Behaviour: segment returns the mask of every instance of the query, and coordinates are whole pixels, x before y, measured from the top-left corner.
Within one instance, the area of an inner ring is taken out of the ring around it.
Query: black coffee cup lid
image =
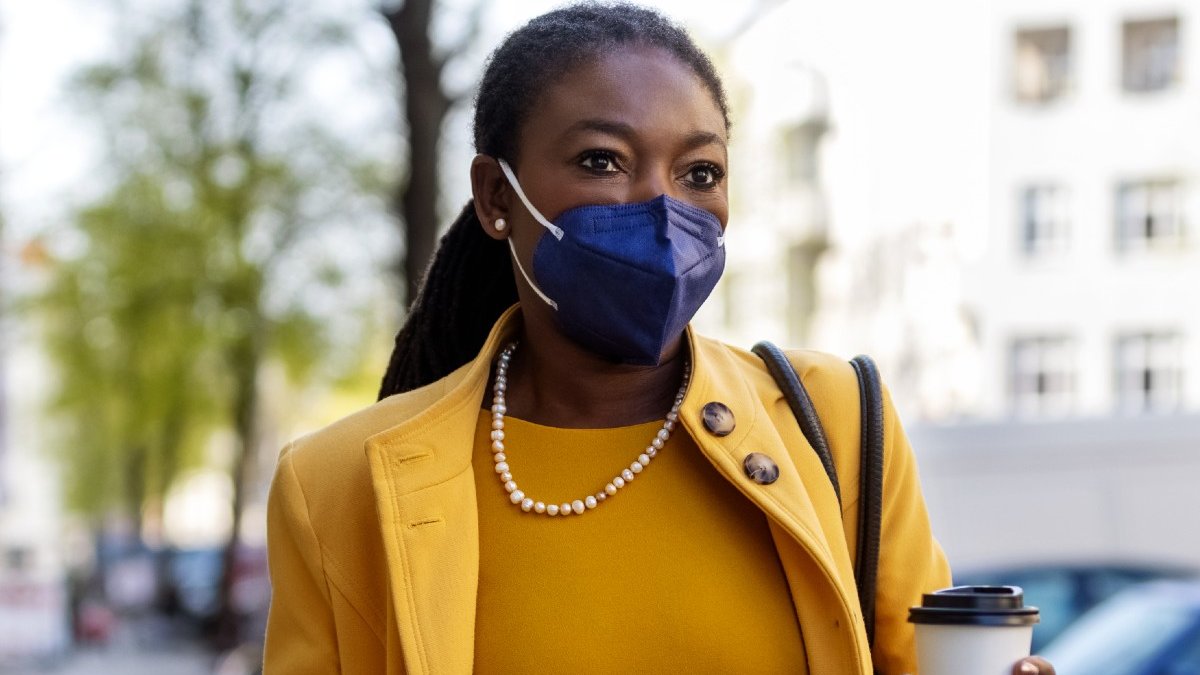
[[[924,594],[922,606],[910,608],[909,623],[921,624],[996,626],[1026,626],[1039,622],[1039,608],[1024,605],[1023,590],[1015,586],[959,586]]]

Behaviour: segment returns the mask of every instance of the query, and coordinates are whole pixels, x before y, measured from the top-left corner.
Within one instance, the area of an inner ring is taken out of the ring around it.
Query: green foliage
[[[382,200],[361,178],[379,171],[322,123],[306,116],[303,102],[293,94],[308,62],[323,50],[337,49],[349,33],[345,27],[316,15],[308,2],[177,2],[174,10],[130,31],[117,58],[82,69],[71,87],[88,117],[97,123],[108,151],[99,197],[75,212],[66,253],[54,260],[50,284],[35,301],[46,329],[46,346],[59,371],[53,405],[58,423],[57,453],[63,464],[70,507],[97,515],[117,506],[136,514],[146,500],[162,496],[178,473],[201,458],[200,450],[215,429],[231,429],[247,451],[253,449],[259,369],[269,360],[279,360],[295,383],[346,377],[333,360],[321,358],[345,337],[327,329],[360,316],[351,297],[324,309],[308,299],[340,292],[352,270],[314,244],[347,221],[334,215],[383,211]]]

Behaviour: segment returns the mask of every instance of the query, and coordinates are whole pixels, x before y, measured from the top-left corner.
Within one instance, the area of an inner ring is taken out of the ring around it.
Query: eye
[[[688,171],[687,175],[687,179],[694,187],[701,188],[712,188],[716,186],[724,176],[724,171],[715,165],[704,163],[692,166]]]
[[[619,170],[615,155],[613,153],[605,151],[587,151],[581,158],[579,164],[588,170],[597,173],[612,173]]]

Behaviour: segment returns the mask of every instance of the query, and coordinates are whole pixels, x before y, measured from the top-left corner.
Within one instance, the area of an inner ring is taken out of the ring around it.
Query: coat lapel
[[[853,582],[853,569],[846,551],[836,496],[818,457],[797,427],[776,385],[753,355],[736,352],[722,344],[692,336],[693,380],[679,411],[683,424],[718,471],[768,516],[772,533],[804,632],[810,672],[833,673],[864,672],[863,664],[871,663],[863,629],[845,630],[846,625],[861,626],[859,605]],[[763,453],[779,467],[779,478],[770,485],[758,485],[746,475],[742,462],[749,453]],[[735,429],[726,436],[716,436],[703,423],[702,411],[707,402],[722,402],[734,413]],[[818,509],[813,500],[832,506]]]
[[[397,426],[369,438],[366,445],[388,565],[389,585],[399,636],[389,635],[389,641],[399,639],[406,674],[413,675],[440,673],[469,673],[472,669],[478,575],[478,518],[471,460],[474,433],[492,358],[498,346],[512,330],[515,307],[502,316],[477,358],[445,379],[445,391],[421,412]]]

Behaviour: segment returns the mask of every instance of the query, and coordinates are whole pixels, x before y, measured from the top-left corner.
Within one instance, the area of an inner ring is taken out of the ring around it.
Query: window
[[[1179,41],[1178,18],[1171,17],[1152,20],[1132,21],[1124,23],[1123,38],[1123,88],[1130,92],[1146,92],[1162,90],[1172,86],[1177,81],[1179,68]]]
[[[1066,27],[1019,30],[1016,34],[1014,73],[1015,98],[1022,103],[1041,103],[1051,101],[1065,95],[1071,86],[1070,30]]]
[[[1149,249],[1167,249],[1180,247],[1183,242],[1182,202],[1180,184],[1173,180],[1123,182],[1117,190],[1117,244],[1120,251],[1133,251]]]
[[[1022,251],[1030,256],[1065,251],[1068,243],[1068,220],[1066,191],[1054,185],[1030,185],[1020,191],[1020,227]]]
[[[1121,336],[1116,341],[1116,379],[1118,407],[1123,412],[1135,413],[1148,412],[1170,412],[1176,410],[1180,404],[1182,392],[1182,352],[1180,335],[1174,333],[1134,333]]]
[[[1019,416],[1059,416],[1069,414],[1073,408],[1075,383],[1074,344],[1070,338],[1059,336],[1037,336],[1015,339],[1012,345],[1011,356],[1011,389],[1013,413]]]

